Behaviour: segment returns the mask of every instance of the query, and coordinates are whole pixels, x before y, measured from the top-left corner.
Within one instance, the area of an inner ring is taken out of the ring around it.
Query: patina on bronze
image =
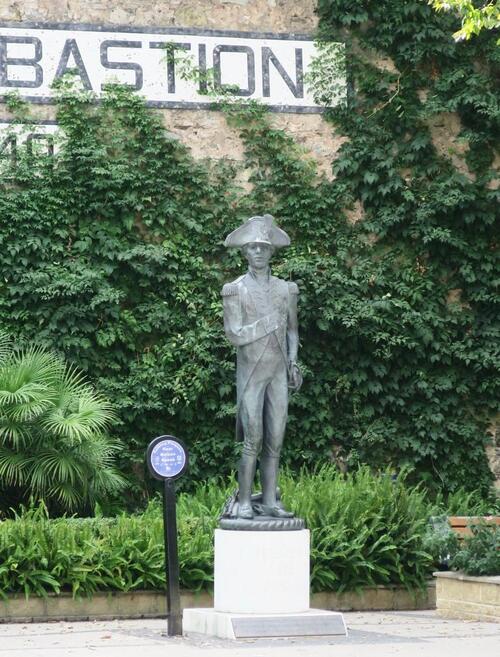
[[[224,311],[224,327],[227,338],[237,349],[237,410],[236,429],[237,437],[243,442],[238,471],[238,490],[227,502],[220,521],[220,527],[226,529],[263,530],[279,530],[302,529],[305,523],[283,508],[279,495],[278,482],[279,462],[288,413],[288,390],[298,390],[303,382],[297,362],[298,340],[297,305],[298,289],[296,283],[285,281],[271,275],[269,265],[274,249],[290,245],[289,236],[277,226],[273,216],[253,216],[227,236],[225,246],[241,249],[249,264],[247,273],[224,285],[222,292]],[[252,496],[252,491],[258,459],[262,492]]]

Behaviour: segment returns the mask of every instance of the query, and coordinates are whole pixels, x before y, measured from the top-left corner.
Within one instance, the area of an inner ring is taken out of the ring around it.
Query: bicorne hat
[[[241,247],[250,243],[263,243],[278,248],[290,245],[290,239],[286,232],[279,228],[271,215],[266,214],[262,216],[254,216],[250,218],[242,225],[230,233],[226,238],[224,244],[227,247]]]

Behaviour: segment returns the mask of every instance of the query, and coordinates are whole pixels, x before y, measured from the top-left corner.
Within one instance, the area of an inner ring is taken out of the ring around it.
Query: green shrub
[[[331,466],[323,466],[313,476],[303,473],[297,478],[291,475],[282,478],[283,499],[298,516],[305,518],[307,526],[312,530],[311,564],[313,590],[350,590],[364,586],[393,583],[405,586],[410,589],[423,585],[429,572],[430,558],[423,548],[422,539],[426,532],[428,506],[424,493],[419,489],[406,487],[403,474],[394,480],[390,475],[375,476],[366,468],[345,476],[341,475]]]
[[[444,515],[440,516],[433,516],[429,519],[428,528],[424,538],[423,545],[425,550],[431,555],[434,569],[446,570],[450,567],[450,562],[456,554],[459,548],[459,540],[455,532],[452,530],[448,520],[448,516]]]
[[[447,495],[440,492],[434,496],[429,505],[430,516],[427,531],[424,537],[424,549],[431,555],[434,569],[448,570],[453,560],[460,549],[460,542],[457,535],[451,528],[449,521],[449,516],[481,516],[498,514],[500,509],[500,498],[493,492],[485,499],[478,490],[468,491],[461,488]]]
[[[98,501],[103,501],[125,487],[125,480],[114,468],[114,459],[119,446],[104,434],[114,416],[109,403],[96,393],[80,372],[56,355],[40,347],[33,347],[23,351],[14,349],[9,338],[0,331],[0,490],[4,498],[0,504],[5,505],[5,499],[26,500],[31,496],[44,499],[54,508],[65,510],[89,509]]]
[[[349,590],[377,584],[394,584],[413,589],[423,586],[430,573],[431,560],[422,545],[428,511],[422,491],[405,486],[402,476],[394,482],[389,476],[374,476],[365,469],[343,478],[329,465],[308,476],[304,471],[296,478],[289,474],[282,476],[282,492],[285,503],[305,518],[312,535],[312,590]],[[163,536],[162,515],[159,502],[154,500],[142,514],[90,519],[66,518],[50,519],[44,507],[25,511],[12,519],[0,523],[0,591],[4,594],[23,591],[26,595],[67,590],[76,595],[88,595],[95,591],[122,591],[164,588]],[[228,483],[218,480],[199,487],[194,495],[180,494],[178,501],[178,525],[181,586],[191,590],[209,588],[213,581],[213,535],[224,501],[234,488],[234,481]]]
[[[6,520],[0,526],[0,590],[3,594],[22,591],[27,595],[33,594],[42,595],[49,591],[72,591],[74,595],[88,595],[97,590],[129,590],[135,588],[158,588],[162,580],[162,527],[160,514],[147,513],[141,518],[132,516],[109,519],[94,519],[62,518],[50,520],[43,506],[26,512],[12,520]]]
[[[500,575],[500,527],[483,524],[475,524],[471,526],[472,536],[465,538],[463,546],[454,557],[451,563],[452,568],[460,570],[469,575],[478,576],[485,575],[490,575],[495,576]]]

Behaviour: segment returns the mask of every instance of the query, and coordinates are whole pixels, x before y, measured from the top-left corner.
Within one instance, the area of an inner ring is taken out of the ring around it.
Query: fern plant
[[[410,590],[425,586],[431,563],[431,555],[424,550],[423,539],[427,531],[428,503],[422,488],[406,486],[405,480],[407,473],[403,470],[394,480],[387,472],[376,476],[366,466],[343,476],[329,463],[318,468],[311,477],[304,469],[298,477],[285,472],[280,479],[284,503],[298,516],[304,518],[312,533],[311,556],[312,591],[331,590],[341,591],[360,589],[365,586],[400,585]]]
[[[33,347],[23,351],[15,350],[8,335],[0,332],[0,485],[6,498],[21,500],[30,497],[43,499],[54,508],[71,511],[86,509],[125,487],[125,480],[117,471],[113,464],[118,445],[107,437],[106,431],[114,415],[109,403],[95,392],[79,371],[65,363],[60,357],[40,347]]]

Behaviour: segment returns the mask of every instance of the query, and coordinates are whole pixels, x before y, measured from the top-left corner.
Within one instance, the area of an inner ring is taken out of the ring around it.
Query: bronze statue
[[[285,522],[274,523],[273,527],[260,523],[256,528],[298,529],[303,527],[303,522],[284,509],[280,501],[277,488],[280,453],[285,432],[288,404],[288,389],[299,390],[303,378],[297,364],[298,338],[297,309],[298,286],[293,282],[288,282],[271,275],[269,265],[274,250],[291,244],[288,235],[277,226],[272,215],[253,216],[227,236],[225,246],[241,249],[249,264],[248,272],[222,288],[225,336],[237,347],[237,435],[243,442],[238,472],[239,491],[225,511],[222,518],[237,518],[240,522],[233,526],[226,524],[227,528],[254,528],[240,521],[251,521],[256,515],[260,521],[277,519]],[[262,496],[252,496],[252,488],[259,456]]]

